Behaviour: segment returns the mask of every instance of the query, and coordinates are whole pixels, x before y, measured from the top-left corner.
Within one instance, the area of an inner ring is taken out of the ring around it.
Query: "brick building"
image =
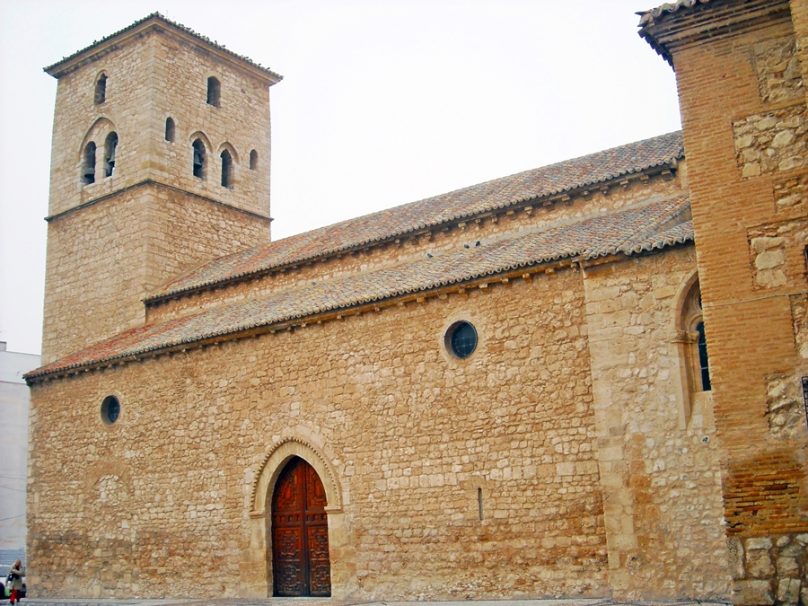
[[[47,68],[58,79],[51,184],[43,367],[26,375],[32,390],[29,507],[29,586],[41,595],[331,596],[335,602],[382,599],[527,597],[573,595],[653,599],[730,597],[743,604],[808,603],[808,425],[808,307],[806,259],[808,0],[681,0],[643,13],[639,32],[676,70],[684,128],[673,133],[495,180],[269,243],[269,90],[281,76],[155,14]]]

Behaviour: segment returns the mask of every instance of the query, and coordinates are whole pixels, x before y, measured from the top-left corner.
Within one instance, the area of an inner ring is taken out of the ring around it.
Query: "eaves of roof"
[[[554,199],[640,175],[674,169],[684,155],[681,131],[667,134],[494,180],[339,223],[256,247],[217,259],[173,280],[145,300],[146,305],[156,305],[170,299],[259,277],[289,267],[338,256],[350,252],[382,245],[429,231],[499,213],[526,205],[550,203]]]
[[[762,22],[774,16],[788,15],[788,0],[676,0],[647,11],[640,12],[639,35],[648,42],[655,51],[673,66],[673,50],[682,44],[719,37],[756,23]]]
[[[139,34],[151,28],[157,28],[161,26],[216,52],[228,60],[265,80],[269,86],[283,80],[282,76],[244,56],[236,53],[183,25],[169,19],[159,13],[155,12],[100,40],[47,67],[43,68],[46,73],[57,78],[98,57],[103,55],[120,43],[132,36]]]
[[[377,308],[413,296],[425,297],[453,288],[462,289],[477,282],[514,274],[521,276],[558,264],[569,266],[573,263],[596,263],[603,259],[645,254],[694,241],[689,218],[689,202],[685,194],[672,198],[651,200],[630,209],[597,215],[572,222],[563,220],[547,226],[501,236],[469,247],[358,273],[299,283],[263,296],[226,304],[197,313],[133,329],[24,375],[29,384],[127,362],[162,353],[198,347],[214,342],[269,332],[294,325],[301,326],[341,313],[355,313],[369,306]]]

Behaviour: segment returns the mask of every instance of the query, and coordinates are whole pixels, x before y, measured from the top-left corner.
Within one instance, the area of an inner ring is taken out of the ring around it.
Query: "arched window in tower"
[[[106,98],[106,90],[107,78],[106,74],[102,73],[98,78],[95,85],[94,102],[96,104],[101,104],[105,102]]]
[[[175,138],[175,125],[174,121],[171,117],[167,117],[165,124],[165,133],[164,137],[166,141],[173,142]]]
[[[207,81],[207,104],[219,107],[220,103],[220,92],[221,88],[220,83],[218,79],[214,77],[209,77]]]
[[[83,184],[91,184],[95,182],[96,144],[91,141],[86,145],[83,156],[81,180]]]
[[[104,156],[104,177],[111,177],[115,168],[116,151],[118,143],[118,135],[114,132],[110,132],[107,136],[105,141]]]
[[[232,158],[230,152],[226,149],[222,151],[220,156],[221,160],[221,185],[224,187],[232,187]]]
[[[258,155],[257,151],[253,149],[250,153],[249,160],[249,166],[250,170],[256,170],[258,165]]]
[[[196,139],[193,143],[193,176],[200,178],[204,178],[205,174],[205,147],[203,143],[200,139]]]

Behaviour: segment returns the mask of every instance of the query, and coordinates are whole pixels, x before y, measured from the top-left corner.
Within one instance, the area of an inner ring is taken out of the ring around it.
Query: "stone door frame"
[[[331,564],[331,599],[340,597],[350,591],[346,584],[350,582],[345,573],[350,567],[346,565],[345,557],[349,552],[347,526],[343,508],[346,500],[336,472],[323,447],[316,445],[317,441],[293,435],[278,439],[269,450],[253,482],[250,496],[247,526],[247,547],[242,561],[240,581],[244,597],[271,597],[273,593],[272,581],[271,510],[271,500],[278,478],[288,462],[294,457],[300,457],[315,469],[323,485],[327,499],[329,557]]]

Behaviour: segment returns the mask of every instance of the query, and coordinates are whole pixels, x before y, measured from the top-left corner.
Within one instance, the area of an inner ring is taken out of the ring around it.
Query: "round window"
[[[119,417],[121,408],[120,403],[117,397],[111,395],[104,398],[101,407],[101,416],[103,421],[108,424],[112,424],[116,422]]]
[[[478,338],[476,330],[471,323],[464,321],[459,321],[450,326],[446,334],[445,340],[447,349],[455,356],[461,359],[465,359],[473,353],[477,346]]]

